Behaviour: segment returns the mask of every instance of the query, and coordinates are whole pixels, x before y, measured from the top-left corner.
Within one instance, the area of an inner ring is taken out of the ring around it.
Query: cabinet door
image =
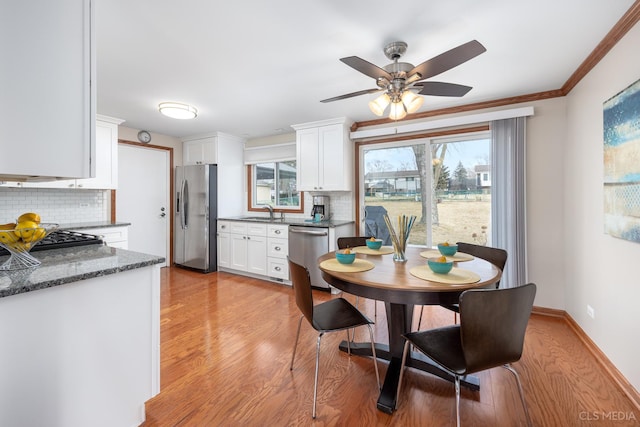
[[[254,274],[266,275],[267,271],[267,238],[263,236],[257,236],[251,235],[247,237],[247,271]]]
[[[297,143],[297,187],[298,191],[315,191],[319,190],[319,162],[318,155],[319,151],[318,128],[310,128],[297,131],[297,135],[296,139]]]
[[[247,267],[247,242],[246,235],[234,234],[230,234],[230,251],[229,249],[230,257],[230,263],[229,268],[239,270],[246,271]]]
[[[2,155],[0,159],[0,171],[5,175],[80,178],[91,177],[90,159],[95,149],[94,115],[95,111],[95,78],[95,66],[92,9],[92,0],[62,0],[53,2],[37,2],[19,1],[3,2],[0,18],[0,50],[3,54],[2,65],[2,95],[0,101],[0,139],[2,146]]]
[[[231,268],[230,245],[230,233],[218,233],[217,236],[218,262],[218,267]]]
[[[318,159],[319,167],[318,172],[319,176],[318,181],[319,190],[328,191],[344,190],[344,160],[343,156],[344,150],[343,125],[331,125],[319,128],[319,152]]]
[[[114,123],[110,123],[98,121],[96,123],[96,155],[94,156],[96,164],[95,177],[87,179],[80,179],[76,181],[76,188],[97,189],[116,189],[118,172],[117,168],[118,154],[118,125]]]

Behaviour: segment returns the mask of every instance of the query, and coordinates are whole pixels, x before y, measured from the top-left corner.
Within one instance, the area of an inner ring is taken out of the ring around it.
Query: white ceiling
[[[486,47],[487,52],[430,80],[470,85],[474,89],[462,98],[426,97],[422,111],[533,93],[560,88],[632,4],[634,0],[538,0],[534,2],[507,0],[470,0],[442,1],[406,0],[396,3],[377,0],[244,0],[233,1],[199,0],[101,0],[96,2],[97,69],[97,113],[124,119],[125,126],[177,137],[220,131],[248,138],[293,132],[289,125],[343,116],[359,121],[376,119],[366,105],[377,93],[325,104],[319,100],[347,93],[376,87],[374,80],[341,63],[338,58],[355,55],[381,67],[389,63],[381,48],[391,41],[403,40],[410,45],[402,61],[417,64],[475,38]],[[160,115],[156,106],[164,100],[194,104],[200,113],[195,120],[175,120]]]

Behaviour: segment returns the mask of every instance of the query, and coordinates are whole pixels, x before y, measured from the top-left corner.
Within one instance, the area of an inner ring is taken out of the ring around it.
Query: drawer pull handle
[[[273,270],[279,271],[277,272],[281,271],[281,267],[277,266],[273,268],[275,269]]]
[[[275,230],[274,233],[277,234],[281,234],[281,230]]]
[[[282,249],[279,247],[275,247],[274,250],[279,251]]]

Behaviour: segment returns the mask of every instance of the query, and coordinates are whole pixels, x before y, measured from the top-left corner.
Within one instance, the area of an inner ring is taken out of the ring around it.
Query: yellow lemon
[[[31,212],[27,212],[29,213],[23,213],[23,214],[19,216],[17,221],[18,223],[26,221],[30,221],[34,222],[38,225],[41,221],[41,218],[39,214]]]
[[[443,263],[447,262],[447,260],[445,256],[442,256],[437,259],[437,262]]]
[[[34,232],[32,241],[38,241],[44,238],[46,234],[46,230],[44,228],[40,227],[38,227]]]
[[[443,244],[442,242],[442,246],[449,246],[449,243],[448,242],[444,242]]]
[[[351,254],[351,249],[347,248],[342,252],[345,254]]]
[[[14,231],[6,230],[2,230],[4,231],[0,231],[0,242],[7,245],[11,246],[12,244],[16,242],[20,239],[16,234]]]
[[[373,235],[370,239],[370,241],[375,241],[376,240],[374,236]]]
[[[16,223],[9,223],[5,224],[0,224],[0,230],[14,230],[16,226]]]
[[[31,221],[22,221],[17,224],[15,228],[15,233],[20,237],[26,242],[32,241],[35,233],[38,227],[38,223]]]

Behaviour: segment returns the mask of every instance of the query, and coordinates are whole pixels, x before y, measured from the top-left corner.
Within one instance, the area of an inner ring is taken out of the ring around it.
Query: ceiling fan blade
[[[432,58],[420,64],[412,69],[408,75],[412,76],[417,73],[421,76],[413,81],[426,79],[442,73],[463,63],[477,56],[486,51],[486,48],[476,40],[468,42]]]
[[[470,91],[473,87],[468,86],[449,83],[428,81],[429,82],[420,82],[415,85],[415,87],[423,87],[418,93],[422,95],[438,96],[461,97]]]
[[[385,78],[390,81],[393,79],[390,73],[383,69],[371,63],[356,56],[351,56],[349,57],[341,58],[340,61],[360,72],[366,75],[375,79]]]
[[[374,93],[383,90],[379,88],[375,88],[373,89],[368,89],[342,95],[327,99],[322,100],[319,102],[325,103],[340,100],[349,98],[366,94]]]

